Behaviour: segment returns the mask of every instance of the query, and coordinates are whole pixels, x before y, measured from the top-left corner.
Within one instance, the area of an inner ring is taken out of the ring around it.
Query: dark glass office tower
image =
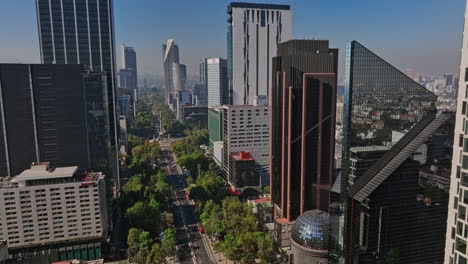
[[[118,139],[116,97],[115,58],[113,18],[112,0],[36,0],[39,37],[42,64],[82,64],[85,68],[96,72],[103,71],[107,76],[107,91],[109,110],[109,122],[111,143],[114,149],[115,155],[115,164],[117,164]],[[113,168],[114,177],[118,179],[119,172],[117,168]]]
[[[454,124],[454,113],[442,113],[436,117],[429,115],[425,117],[418,123],[376,162],[372,155],[363,155],[355,159],[356,163],[364,163],[374,160],[373,165],[356,180],[347,193],[348,199],[347,205],[348,211],[347,231],[345,237],[349,238],[345,255],[348,261],[345,263],[360,264],[388,263],[387,259],[394,259],[395,263],[405,264],[422,263],[443,263],[450,177]],[[369,148],[368,154],[378,151]]]
[[[333,178],[334,147],[335,141],[335,113],[338,55],[338,50],[329,48],[328,40],[291,40],[279,44],[277,56],[273,58],[273,87],[271,91],[271,180],[271,194],[272,200],[275,205],[275,217],[293,221],[303,212],[314,209],[329,211],[330,190]]]
[[[435,95],[356,41],[351,41],[346,46],[342,168],[340,189],[342,214],[344,225],[331,227],[341,229],[335,242],[342,241],[335,248],[338,254],[343,254],[348,263],[376,263],[376,259],[368,258],[370,255],[379,256],[381,261],[387,254],[399,255],[401,264],[414,262],[404,262],[407,242],[398,240],[404,237],[414,244],[415,255],[418,246],[427,242],[418,242],[416,235],[405,228],[409,227],[420,231],[426,227],[421,224],[416,227],[413,223],[429,222],[437,219],[439,212],[429,210],[424,213],[416,202],[421,187],[418,182],[421,170],[435,168],[430,166],[431,162],[442,168],[438,160],[419,159],[417,153],[424,152],[424,147],[406,152],[406,147],[416,144],[425,145],[409,136],[428,139],[435,130],[423,130],[429,126],[436,116]],[[367,191],[356,204],[356,190],[361,188]],[[370,225],[374,225],[378,220],[385,230],[366,229]],[[402,244],[397,249],[389,245],[395,241]],[[366,207],[371,211],[356,211],[359,206]],[[393,230],[392,237],[383,237],[388,230]],[[430,234],[437,233],[439,227],[433,222],[434,229]],[[378,177],[382,172],[386,175],[377,182]],[[380,234],[380,240],[376,240],[375,233]],[[416,212],[408,211],[405,204]],[[433,235],[432,242],[436,243],[437,238]],[[412,152],[413,156],[411,160],[406,161]],[[356,244],[356,235],[360,239]],[[428,248],[432,248],[430,244],[425,244]],[[440,205],[445,202],[441,198]]]
[[[353,175],[349,173],[350,148],[357,147],[370,147],[390,145],[394,144],[418,122],[428,115],[435,115],[435,109],[436,96],[432,93],[381,58],[356,41],[346,43],[346,52],[344,107],[343,147],[342,164],[343,171],[341,187],[343,191],[347,190],[353,183],[359,175]]]
[[[78,166],[82,169],[106,171],[110,141],[108,131],[108,113],[106,77],[101,73],[86,73],[81,65],[23,64],[0,64],[0,175],[7,176],[16,175],[29,168],[32,162],[47,161],[53,166]]]

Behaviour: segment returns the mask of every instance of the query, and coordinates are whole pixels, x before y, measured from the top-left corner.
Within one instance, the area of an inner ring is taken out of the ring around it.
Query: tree
[[[270,186],[268,185],[266,186],[264,186],[262,190],[262,194],[265,195],[269,195],[270,193]]]
[[[260,263],[264,264],[273,263],[275,257],[274,254],[274,240],[273,236],[271,232],[265,233],[267,234],[260,233],[260,235],[257,239],[257,247],[258,249],[257,256],[260,260]]]
[[[173,255],[175,251],[176,240],[175,237],[175,230],[171,228],[169,228],[165,230],[163,234],[162,246],[162,250],[164,251],[167,256]]]
[[[143,201],[139,201],[131,207],[126,210],[125,214],[126,220],[127,218],[131,227],[139,228],[141,229],[150,231],[153,235],[157,235],[159,230],[160,224],[160,213],[159,209],[154,206],[147,206]]]
[[[140,245],[140,241],[139,239],[141,232],[142,231],[136,228],[131,228],[128,233],[127,244],[128,244],[128,248],[127,250],[129,258],[132,258],[136,256],[139,250]]]
[[[146,258],[146,264],[165,264],[167,263],[166,258],[164,251],[159,243],[154,243],[151,249],[151,250]]]

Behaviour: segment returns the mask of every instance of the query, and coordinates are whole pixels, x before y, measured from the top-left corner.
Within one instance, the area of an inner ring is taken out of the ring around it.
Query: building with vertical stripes
[[[114,34],[113,15],[113,0],[36,0],[36,5],[41,61],[45,64],[82,64],[85,68],[97,72],[102,72],[106,73],[107,89],[107,101],[109,112],[109,122],[111,143],[114,149],[113,156],[109,162],[112,166],[112,173],[117,185],[119,181],[119,173],[117,160],[118,144],[118,127],[116,99],[116,83]]]
[[[232,2],[227,6],[228,20],[227,50],[228,58],[229,100],[228,104],[241,105],[247,105],[252,104],[255,96],[268,96],[272,85],[272,60],[277,52],[277,45],[282,42],[289,40],[292,34],[291,10],[289,5],[260,4],[250,3]]]

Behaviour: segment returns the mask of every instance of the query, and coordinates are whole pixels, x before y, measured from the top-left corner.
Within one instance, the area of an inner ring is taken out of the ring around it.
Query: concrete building
[[[54,166],[69,166],[76,165],[83,170],[101,171],[111,174],[118,162],[108,155],[111,146],[108,104],[106,98],[107,91],[106,78],[102,73],[86,72],[81,65],[45,64],[0,64],[0,103],[2,110],[0,114],[0,176],[14,176],[29,168],[32,162],[45,161],[49,162]],[[118,183],[118,176],[114,179]]]
[[[208,98],[208,106],[215,106],[219,105],[228,104],[228,90],[227,67],[227,60],[220,58],[212,58],[207,60],[207,76]]]
[[[230,171],[231,165],[231,161],[230,156],[234,153],[242,151],[248,151],[256,161],[257,167],[257,173],[260,178],[260,186],[269,185],[270,155],[270,117],[267,97],[263,96],[257,101],[258,105],[223,105],[223,140],[224,150],[223,171],[229,181],[233,178]]]
[[[100,241],[107,238],[107,228],[108,227],[106,193],[103,173],[78,173],[78,166],[51,168],[47,162],[42,163],[33,163],[30,169],[24,171],[16,177],[3,178],[0,184],[0,199],[5,202],[0,204],[0,213],[3,217],[0,222],[0,239],[7,240],[9,249],[13,251],[22,248],[83,241],[83,243],[93,241]]]
[[[217,141],[213,142],[213,158],[217,165],[222,168],[224,159],[224,156],[223,141]]]
[[[256,96],[269,96],[270,90],[272,86],[272,72],[273,58],[277,53],[277,44],[290,40],[292,33],[292,17],[289,5],[281,5],[233,2],[227,6],[228,20],[228,33],[227,37],[228,65],[229,93],[229,100],[226,104],[243,105],[253,105],[252,99]]]
[[[188,104],[186,105],[182,105],[181,110],[182,121],[186,126],[191,127],[195,127],[202,128],[206,129],[208,126],[208,107],[204,106],[197,106]]]
[[[468,91],[468,1],[466,1],[465,17],[460,68],[460,74],[455,126],[455,138],[453,148],[453,154],[451,174],[450,190],[447,223],[445,253],[444,264],[461,263],[468,263],[468,256],[467,247],[468,239],[466,235],[468,231],[468,220],[466,216],[468,205],[468,130],[466,126],[467,104],[467,100],[466,95]]]

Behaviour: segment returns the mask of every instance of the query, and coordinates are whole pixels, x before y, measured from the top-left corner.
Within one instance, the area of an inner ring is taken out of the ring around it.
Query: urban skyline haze
[[[424,73],[445,73],[456,72],[459,64],[463,18],[464,0],[445,1],[431,0],[425,2],[397,0],[385,2],[367,0],[359,1],[337,1],[332,4],[325,0],[308,1],[290,0],[274,0],[267,3],[291,5],[293,21],[293,38],[320,39],[329,39],[331,47],[340,49],[340,70],[339,79],[342,79],[345,41],[357,39],[402,70],[408,67]],[[181,63],[187,64],[187,74],[190,79],[197,79],[199,59],[206,57],[226,57],[226,45],[227,21],[226,6],[232,1],[207,0],[202,2],[185,0],[167,1],[137,0],[139,1],[117,0],[114,4],[115,28],[116,33],[115,42],[117,46],[123,43],[136,48],[140,75],[154,75],[161,79],[163,74],[161,46],[168,38],[174,38],[180,47]],[[0,53],[0,62],[39,63],[40,57],[34,0],[15,1],[11,0],[0,1],[0,15],[7,21],[15,21],[14,26],[0,27],[0,33],[3,37]]]

